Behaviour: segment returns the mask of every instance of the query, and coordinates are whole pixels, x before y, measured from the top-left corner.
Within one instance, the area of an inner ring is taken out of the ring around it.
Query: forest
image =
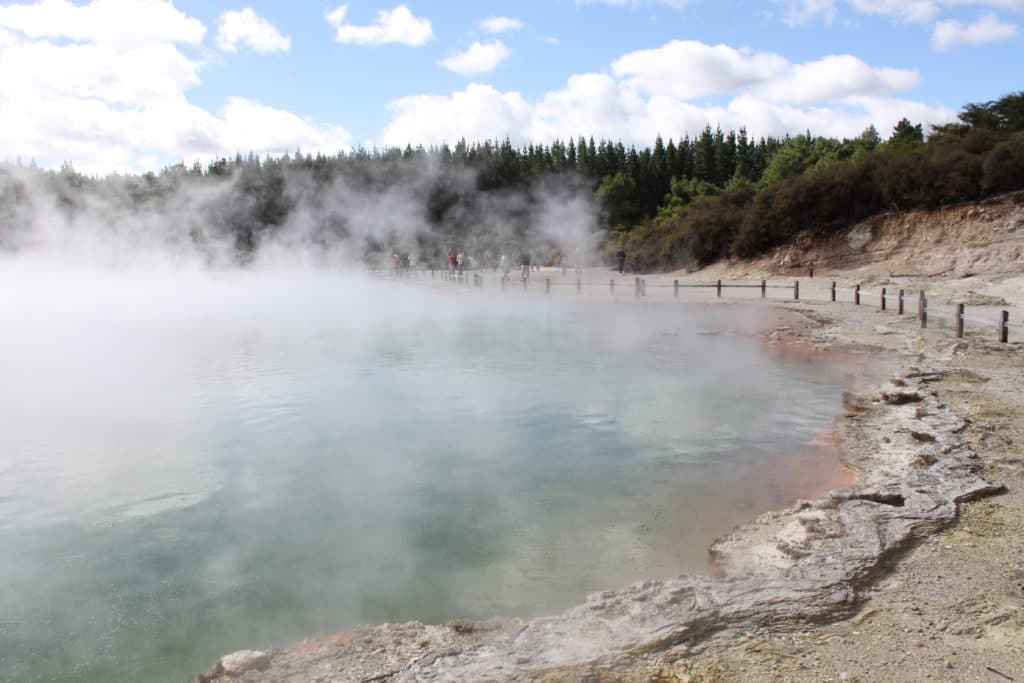
[[[352,259],[375,265],[397,251],[415,254],[418,264],[442,264],[446,249],[457,246],[472,254],[530,249],[541,263],[551,262],[565,249],[585,243],[596,261],[608,261],[621,246],[633,271],[702,266],[724,257],[752,257],[806,230],[826,237],[878,212],[933,207],[974,200],[1024,188],[1024,90],[993,101],[966,105],[955,123],[933,126],[902,119],[885,138],[872,126],[853,139],[818,138],[810,132],[782,138],[751,138],[745,129],[726,132],[708,125],[698,136],[655,140],[644,149],[589,137],[516,147],[508,140],[437,146],[345,151],[331,156],[296,151],[277,157],[240,154],[208,163],[174,164],[155,173],[85,176],[67,162],[59,169],[43,169],[21,160],[0,165],[0,250],[28,249],[49,212],[80,232],[82,216],[109,235],[147,230],[168,244],[212,252],[212,244],[225,246],[217,253],[238,265],[248,263],[265,245],[301,241],[305,246],[327,250],[342,244]]]

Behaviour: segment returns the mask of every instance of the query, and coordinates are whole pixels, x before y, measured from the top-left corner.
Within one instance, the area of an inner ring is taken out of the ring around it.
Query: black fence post
[[[922,329],[927,328],[927,300],[925,292],[921,290],[919,301],[919,307],[920,325]]]
[[[861,300],[861,287],[858,283],[855,288],[855,304],[860,306]]]
[[[762,278],[761,283],[761,298],[765,298],[766,296],[766,280]]]
[[[905,293],[903,289],[900,289],[898,299],[898,314],[903,316],[905,307],[904,303],[904,299]]]
[[[719,280],[717,280],[717,297],[721,298],[722,294],[722,282],[719,278]]]
[[[678,279],[674,281],[674,297],[678,299],[679,293],[679,283]]]
[[[965,306],[962,302],[957,305],[956,324],[956,338],[964,338]]]
[[[794,296],[794,300],[799,300],[799,282],[797,279],[794,283],[793,292]]]
[[[836,302],[837,291],[836,287],[836,283],[834,280],[831,284],[831,300],[833,303]]]
[[[884,286],[881,291],[881,310],[884,311],[886,310],[887,304],[886,298],[887,290]]]
[[[1009,315],[1008,311],[1004,310],[1001,313],[1000,336],[1000,343],[1008,343],[1009,319]]]

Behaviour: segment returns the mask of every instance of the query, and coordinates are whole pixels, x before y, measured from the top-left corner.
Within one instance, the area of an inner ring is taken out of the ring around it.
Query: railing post
[[[677,278],[675,281],[674,279],[674,297],[678,299],[679,293],[679,282]]]
[[[576,281],[577,295],[581,294],[581,279],[578,278]]]
[[[927,300],[925,292],[921,290],[919,301],[919,307],[920,325],[922,329],[927,328]]]
[[[546,278],[545,281],[545,293],[551,294],[550,293],[551,287],[551,283],[550,278]]]
[[[799,281],[797,280],[795,281],[794,282],[794,300],[799,300]]]
[[[903,316],[904,312],[904,290],[900,288],[898,299],[898,314]]]
[[[809,278],[813,278],[814,276],[814,266],[812,262],[809,266]]]
[[[956,338],[963,338],[964,334],[965,305],[962,303],[957,304],[956,325]]]
[[[836,283],[834,280],[831,284],[831,300],[833,303],[836,302],[837,291],[836,287]]]
[[[639,298],[640,296],[640,279],[637,275],[637,277],[635,277],[635,298]]]
[[[1004,310],[1001,313],[1000,336],[1000,343],[1008,343],[1009,319],[1009,315],[1008,311]]]
[[[719,280],[717,280],[717,296],[719,299],[722,295],[722,282],[719,278]]]
[[[613,278],[609,280],[609,290],[611,295],[614,295],[615,280]]]
[[[885,312],[887,305],[886,296],[887,292],[887,288],[883,287],[881,291],[881,310]]]
[[[766,280],[762,278],[761,283],[761,298],[765,298],[766,296]]]
[[[855,304],[860,306],[861,300],[861,285],[855,285]]]

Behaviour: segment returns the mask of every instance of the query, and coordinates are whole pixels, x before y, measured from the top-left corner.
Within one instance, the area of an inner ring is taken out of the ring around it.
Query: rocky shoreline
[[[660,680],[712,680],[792,678],[802,671],[822,680],[821,669],[808,664],[789,669],[770,658],[737,649],[857,618],[881,578],[892,573],[894,559],[956,522],[962,503],[1007,490],[989,461],[980,456],[973,423],[944,396],[960,385],[957,359],[967,345],[952,344],[944,334],[921,335],[910,317],[882,319],[888,326],[881,329],[871,310],[838,316],[813,305],[788,305],[809,322],[790,334],[820,348],[889,349],[903,354],[898,370],[885,386],[848,398],[846,414],[837,420],[836,431],[844,462],[861,475],[853,486],[764,515],[716,542],[710,552],[723,574],[720,578],[693,576],[636,583],[623,589],[591,595],[585,603],[557,615],[528,621],[455,622],[441,626],[412,624],[365,627],[284,650],[234,653],[220,660],[196,682],[227,681]],[[1024,359],[1021,346],[971,341],[972,355],[1019,371]],[[1011,450],[1019,445],[1016,433],[1003,437]],[[1004,473],[1017,481],[1022,473],[1012,465]]]

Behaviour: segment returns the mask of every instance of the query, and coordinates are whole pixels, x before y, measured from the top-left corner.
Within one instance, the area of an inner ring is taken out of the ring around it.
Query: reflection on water
[[[0,680],[163,681],[183,680],[228,650],[276,645],[360,623],[550,613],[582,600],[587,593],[646,577],[706,570],[707,543],[747,517],[846,481],[830,448],[815,443],[830,426],[849,378],[835,365],[769,352],[757,341],[730,336],[698,336],[694,330],[736,323],[735,312],[598,306],[375,285],[325,276],[289,277],[260,274],[124,283],[113,277],[32,286],[33,298],[0,302],[10,332],[0,338],[0,547]]]

